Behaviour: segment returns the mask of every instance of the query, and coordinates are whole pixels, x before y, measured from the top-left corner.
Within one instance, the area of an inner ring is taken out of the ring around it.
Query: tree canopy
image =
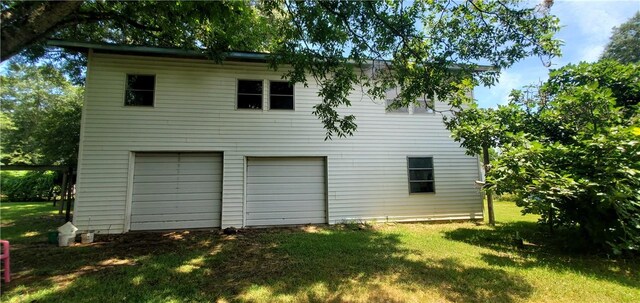
[[[2,124],[2,162],[6,164],[44,164],[75,165],[77,160],[83,89],[73,85],[56,69],[51,66],[28,66],[14,63],[8,66],[7,75],[0,78],[3,87],[0,97]]]
[[[614,27],[612,31],[612,35],[602,55],[602,59],[611,59],[616,60],[622,63],[640,63],[640,10],[630,19],[618,27]]]
[[[552,37],[559,27],[557,18],[547,13],[552,1],[545,1],[537,7],[525,7],[520,0],[469,0],[465,1],[435,0],[409,2],[398,0],[384,1],[243,1],[199,2],[129,1],[39,2],[2,1],[2,60],[20,52],[22,58],[49,58],[56,62],[76,62],[83,59],[70,54],[45,52],[42,41],[47,38],[197,49],[204,48],[213,60],[221,60],[227,51],[260,51],[270,53],[272,69],[283,68],[283,78],[296,83],[315,81],[319,84],[321,101],[313,110],[326,128],[327,137],[352,135],[356,128],[355,116],[339,115],[338,108],[351,105],[347,95],[355,88],[361,88],[373,98],[384,98],[385,91],[393,87],[402,87],[394,106],[404,106],[420,98],[438,95],[441,100],[449,100],[454,107],[467,100],[464,93],[477,84],[491,85],[498,79],[499,71],[528,56],[539,56],[544,59],[559,54],[560,42]],[[487,64],[497,68],[481,73],[476,71],[478,64]],[[66,66],[66,70],[79,72],[77,63]]]
[[[603,61],[596,63],[571,64],[551,72],[549,80],[538,87],[531,87],[526,91],[514,91],[510,103],[494,110],[471,108],[455,114],[447,123],[456,139],[472,154],[477,154],[481,145],[498,146],[501,153],[487,177],[488,183],[497,193],[511,193],[525,212],[539,214],[542,222],[555,226],[580,229],[580,234],[574,244],[582,244],[582,248],[609,248],[616,252],[638,252],[640,248],[640,130],[640,66],[636,64],[623,65],[614,61]]]

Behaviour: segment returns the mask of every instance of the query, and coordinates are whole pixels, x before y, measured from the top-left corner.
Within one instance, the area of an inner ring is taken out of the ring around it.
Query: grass
[[[131,234],[99,237],[96,243],[63,248],[46,244],[46,232],[63,222],[48,204],[2,203],[2,237],[14,243],[12,254],[14,274],[12,282],[2,288],[1,302],[185,302],[244,302],[488,302],[640,302],[640,262],[636,260],[615,260],[600,256],[583,256],[566,253],[551,243],[545,229],[538,227],[533,216],[520,216],[517,208],[510,202],[496,202],[498,223],[495,228],[473,222],[438,224],[377,224],[370,226],[351,225],[249,230],[232,235],[203,231]],[[524,239],[524,246],[514,244],[515,231]]]

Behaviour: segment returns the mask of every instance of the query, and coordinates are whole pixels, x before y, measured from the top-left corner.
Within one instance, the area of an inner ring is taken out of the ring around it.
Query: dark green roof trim
[[[186,58],[209,59],[205,50],[162,47],[155,47],[135,45],[124,45],[100,43],[77,42],[61,40],[47,40],[47,46],[58,47],[86,53],[90,50],[102,53],[110,53],[149,56],[172,57]],[[229,52],[225,54],[225,60],[249,62],[267,62],[270,54],[266,53],[248,52]],[[475,70],[479,72],[490,71],[495,71],[500,69],[492,66],[482,65],[478,65]],[[452,67],[451,69],[457,69],[460,67]]]
[[[206,51],[202,50],[175,48],[154,47],[134,45],[122,45],[98,43],[79,42],[59,40],[47,40],[47,46],[58,47],[87,53],[90,49],[96,52],[109,53],[139,55],[169,57],[193,58],[206,59],[208,58]],[[225,59],[230,60],[257,62],[266,62],[268,58],[269,54],[265,53],[243,52],[229,52],[225,54]]]

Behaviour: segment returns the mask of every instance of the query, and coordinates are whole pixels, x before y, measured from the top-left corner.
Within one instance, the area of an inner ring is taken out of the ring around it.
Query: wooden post
[[[553,234],[554,232],[554,211],[553,209],[554,205],[553,203],[550,203],[548,218],[549,228],[550,233]]]
[[[491,226],[495,226],[495,219],[493,203],[492,194],[491,190],[489,190],[485,192],[487,197],[487,204],[489,219],[489,223]],[[489,146],[483,146],[483,158],[485,173],[485,183],[486,181],[486,177],[488,173],[490,170],[490,161],[488,147]]]
[[[73,183],[74,185],[73,178],[73,169],[71,166],[68,171],[69,175],[68,180],[68,195],[66,209],[66,213],[65,217],[67,222],[71,221],[70,216],[71,207],[73,196]]]
[[[67,171],[64,171],[63,174],[62,186],[61,189],[60,198],[59,214],[62,214],[63,209],[65,201],[66,190],[68,181],[68,176]]]

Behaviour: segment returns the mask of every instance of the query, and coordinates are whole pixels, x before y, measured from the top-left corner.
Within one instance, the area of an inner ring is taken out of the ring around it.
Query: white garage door
[[[255,226],[282,225],[317,223],[326,223],[325,174],[325,162],[323,158],[248,158],[247,187],[247,203],[246,226]]]
[[[131,230],[149,230],[220,227],[222,169],[222,155],[217,153],[137,153],[135,159],[131,216]]]

